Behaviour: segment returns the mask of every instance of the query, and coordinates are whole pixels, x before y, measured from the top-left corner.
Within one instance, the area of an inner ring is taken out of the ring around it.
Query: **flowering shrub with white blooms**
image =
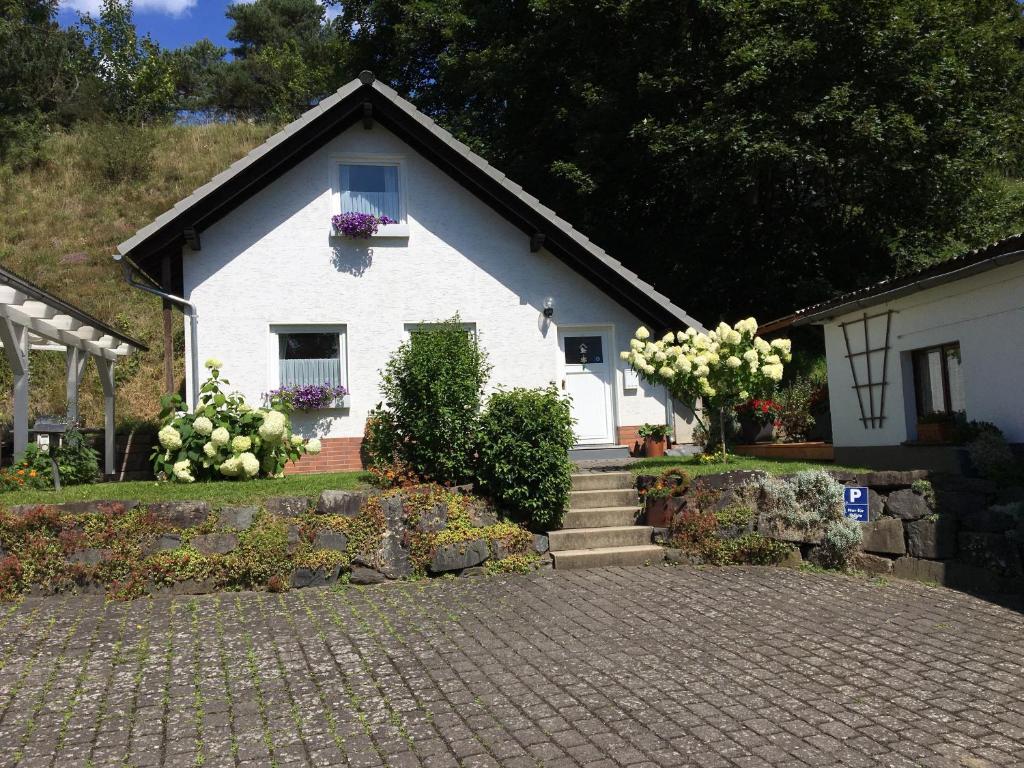
[[[206,364],[211,376],[201,387],[199,401],[194,412],[188,413],[179,395],[163,397],[162,426],[158,433],[158,443],[151,456],[157,476],[179,482],[186,482],[280,476],[287,461],[295,461],[305,453],[316,454],[321,450],[320,440],[305,441],[301,436],[292,434],[289,419],[291,404],[286,398],[271,398],[267,408],[254,409],[246,403],[241,395],[222,391],[221,386],[229,383],[220,377],[220,361],[211,358]]]
[[[753,317],[737,322],[733,327],[723,322],[715,329],[703,334],[691,328],[677,333],[669,332],[660,339],[652,339],[650,331],[644,327],[639,328],[630,342],[630,348],[620,354],[646,382],[666,386],[674,399],[687,405],[696,414],[698,400],[724,414],[726,410],[755,397],[768,395],[782,378],[785,363],[791,361],[791,342],[787,339],[776,339],[770,342],[756,335],[758,324]],[[724,455],[724,418],[719,421]]]

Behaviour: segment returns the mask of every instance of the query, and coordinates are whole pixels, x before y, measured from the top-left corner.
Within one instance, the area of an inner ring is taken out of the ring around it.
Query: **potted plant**
[[[644,439],[643,445],[644,455],[648,457],[658,457],[665,455],[665,439],[668,433],[668,427],[665,425],[655,425],[646,423],[638,429],[638,435]]]
[[[646,524],[655,527],[668,527],[675,513],[679,511],[685,504],[684,495],[690,486],[690,478],[686,473],[676,469],[670,469],[661,474],[654,483],[644,490],[642,494],[645,506]]]
[[[917,423],[917,442],[924,444],[948,444],[953,442],[954,433],[956,429],[956,420],[951,413],[936,411],[919,416]]]
[[[326,382],[322,384],[294,385],[282,386],[264,395],[265,401],[269,404],[278,399],[287,402],[291,407],[305,412],[333,408],[344,407],[344,399],[349,393],[346,387]]]

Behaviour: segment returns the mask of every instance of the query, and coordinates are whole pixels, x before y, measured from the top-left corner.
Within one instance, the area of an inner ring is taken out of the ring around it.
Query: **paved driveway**
[[[804,766],[1024,766],[1024,615],[955,592],[897,581],[880,585],[858,579],[777,569],[705,569],[649,567],[296,592],[280,595],[245,593],[104,605],[93,598],[45,599],[0,609],[0,764],[7,766],[345,766]]]

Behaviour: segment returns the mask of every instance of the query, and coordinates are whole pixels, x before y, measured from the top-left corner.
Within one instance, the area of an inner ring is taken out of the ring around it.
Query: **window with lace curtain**
[[[332,214],[355,213],[369,214],[381,218],[385,217],[395,223],[380,226],[377,235],[394,236],[407,234],[406,226],[403,170],[400,158],[365,156],[340,156],[334,158],[332,184],[335,191],[335,209]]]

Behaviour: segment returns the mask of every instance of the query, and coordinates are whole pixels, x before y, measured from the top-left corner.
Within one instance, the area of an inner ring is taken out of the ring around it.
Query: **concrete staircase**
[[[569,507],[563,518],[563,529],[549,532],[549,543],[555,569],[566,569],[611,566],[641,565],[661,561],[665,551],[660,547],[652,544],[652,527],[635,524],[640,505],[631,472],[593,472],[573,475]]]

